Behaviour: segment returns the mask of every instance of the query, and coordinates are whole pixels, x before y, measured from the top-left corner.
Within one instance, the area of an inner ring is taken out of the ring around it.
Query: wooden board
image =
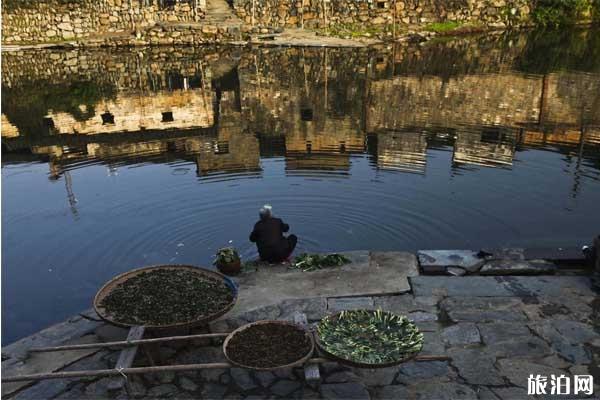
[[[128,368],[132,365],[138,350],[138,346],[132,346],[122,350],[115,366],[116,370]],[[138,340],[143,338],[145,330],[145,326],[135,326],[130,329],[126,340]],[[127,382],[124,377],[117,377],[112,379],[108,386],[109,390],[119,390],[125,386]]]
[[[308,363],[310,364],[305,364],[304,368],[305,380],[308,384],[320,384],[320,377],[319,364],[315,363]],[[306,315],[304,313],[296,312],[294,314],[294,322],[308,329],[308,323]]]

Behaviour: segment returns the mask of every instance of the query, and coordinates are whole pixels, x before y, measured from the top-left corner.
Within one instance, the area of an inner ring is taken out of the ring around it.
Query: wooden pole
[[[1,381],[4,382],[33,381],[51,379],[63,379],[83,377],[88,377],[111,376],[134,374],[153,373],[168,371],[184,371],[208,369],[224,369],[234,367],[229,363],[208,363],[206,364],[186,364],[166,366],[141,367],[117,369],[91,370],[73,371],[64,372],[44,373],[7,377],[3,377]]]
[[[234,367],[234,365],[226,362],[224,363],[186,364],[163,366],[141,367],[114,369],[71,371],[33,374],[3,377],[1,382],[34,381],[52,379],[64,379],[84,377],[116,376],[118,375],[126,377],[127,375],[173,371],[173,372],[212,369],[225,369]],[[418,356],[413,360],[418,361],[425,361],[440,360],[444,361],[451,360],[451,357],[446,356],[426,355]],[[307,360],[307,363],[318,363],[330,362],[334,361],[326,358],[315,358]]]
[[[115,347],[124,347],[135,346],[145,344],[165,342],[187,340],[213,338],[219,338],[228,336],[230,333],[213,333],[211,334],[201,334],[181,336],[165,337],[145,339],[117,341],[111,342],[92,343],[60,346],[47,347],[33,348],[28,351],[31,352],[51,352],[69,350],[77,350],[94,348]]]

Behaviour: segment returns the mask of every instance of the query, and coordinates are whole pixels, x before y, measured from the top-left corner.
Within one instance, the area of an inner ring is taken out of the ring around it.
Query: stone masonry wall
[[[247,23],[254,23],[259,26],[272,27],[298,26],[313,27],[323,27],[336,24],[391,25],[395,19],[396,24],[411,25],[443,21],[456,21],[482,24],[494,27],[502,27],[520,24],[528,20],[531,9],[531,0],[259,0],[234,0],[234,7],[239,17]]]
[[[110,33],[121,32],[132,33],[154,25],[158,22],[188,22],[201,20],[204,15],[203,9],[204,2],[199,3],[177,2],[172,7],[161,7],[158,0],[47,0],[33,3],[25,2],[16,6],[14,1],[2,3],[2,43],[44,43],[56,41],[73,40]]]

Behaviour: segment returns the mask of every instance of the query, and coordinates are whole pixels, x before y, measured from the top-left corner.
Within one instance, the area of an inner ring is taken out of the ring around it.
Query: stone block
[[[423,327],[422,327],[417,324],[422,331],[424,338],[424,343],[420,354],[427,355],[436,355],[445,354],[445,346],[442,340],[439,332],[433,332],[423,331]]]
[[[349,371],[338,371],[330,374],[324,378],[324,383],[336,383],[355,382],[359,382],[360,378],[355,374]]]
[[[275,381],[275,378],[274,374],[268,371],[258,371],[254,373],[254,376],[259,383],[263,388],[267,388],[268,387]]]
[[[485,263],[479,272],[482,275],[532,275],[553,274],[557,268],[555,264],[544,260],[521,261],[513,260],[492,260]]]
[[[62,30],[63,31],[73,31],[73,26],[68,22],[62,22],[57,25],[58,29]]]
[[[154,386],[147,391],[146,396],[149,398],[161,398],[172,397],[178,393],[179,389],[175,385],[171,384],[166,384],[164,385]]]
[[[408,389],[405,385],[388,385],[390,386],[385,386],[377,390],[375,398],[384,400],[388,400],[409,399],[410,397],[410,393]]]
[[[600,334],[595,330],[591,324],[588,324],[577,321],[567,320],[552,320],[551,324],[557,332],[573,344],[590,343],[596,339],[600,338]]]
[[[526,388],[527,386],[527,380],[530,374],[537,374],[550,377],[553,374],[557,376],[566,373],[559,369],[549,367],[544,365],[533,363],[527,360],[511,358],[507,358],[505,359],[498,360],[498,366],[501,374],[507,378],[510,382],[512,384],[516,386]]]
[[[401,365],[396,380],[397,383],[410,384],[417,380],[423,380],[427,379],[448,377],[450,373],[448,361],[411,361]]]
[[[328,305],[327,306],[329,313],[335,313],[345,310],[362,309],[375,309],[373,298],[371,297],[349,297],[347,298],[329,298],[327,301]]]
[[[302,383],[297,381],[282,379],[284,380],[280,380],[270,387],[269,391],[276,396],[281,397],[287,398],[294,392],[302,387]]]
[[[438,298],[434,297],[414,297],[410,294],[400,294],[402,295],[388,296],[381,296],[373,297],[375,308],[379,308],[383,310],[399,314],[407,314],[412,312],[419,311],[430,313],[437,313],[437,306]]]
[[[487,259],[498,259],[515,260],[519,261],[525,260],[525,248],[484,248],[481,253],[485,253]]]
[[[589,352],[585,347],[578,343],[571,343],[571,338],[562,336],[553,325],[553,321],[541,321],[541,322],[529,324],[529,327],[547,342],[550,344],[551,348],[555,350],[561,357],[576,364],[583,364],[588,363],[592,360]]]
[[[490,345],[486,347],[486,352],[494,355],[498,357],[524,357],[535,358],[544,357],[553,353],[552,349],[550,347],[546,342],[539,338],[534,336],[526,336],[520,338],[518,337],[512,340],[502,342]]]
[[[46,381],[41,381],[19,392],[13,397],[10,399],[19,400],[42,399],[50,399],[57,396],[68,388],[70,383],[68,380],[44,380]]]
[[[193,392],[197,390],[199,386],[192,380],[189,378],[185,376],[181,376],[180,378],[179,376],[178,383],[180,388],[186,391]]]
[[[215,34],[218,32],[218,28],[216,26],[212,25],[206,25],[202,27],[202,32],[206,34]]]
[[[236,385],[243,391],[248,391],[257,388],[258,386],[254,381],[247,370],[240,368],[232,368],[230,371],[231,376]]]
[[[576,294],[581,296],[594,295],[589,278],[584,276],[478,276],[457,277],[437,276],[417,276],[410,279],[415,296],[456,296],[489,297],[525,297],[544,296],[551,297]]]
[[[57,371],[79,360],[97,352],[97,349],[90,349],[63,351],[57,352],[33,353],[26,358],[28,348],[35,347],[66,344],[77,344],[94,343],[98,341],[96,335],[89,335],[66,341],[57,343],[53,340],[42,338],[42,332],[45,332],[51,336],[58,335],[62,330],[68,338],[67,334],[69,326],[63,323],[47,329],[31,337],[23,339],[8,346],[2,349],[3,356],[12,357],[8,360],[2,362],[2,373],[8,375],[18,375]],[[2,396],[6,396],[19,390],[29,384],[28,382],[11,382],[2,384]],[[38,390],[51,390],[45,386]],[[20,347],[27,344],[32,345],[25,348]],[[36,338],[41,340],[33,340]]]
[[[407,315],[408,319],[416,323],[425,322],[433,322],[438,320],[438,318],[437,314],[420,311],[414,311],[416,312],[412,312]]]
[[[481,347],[477,348],[454,348],[449,350],[448,354],[452,359],[452,364],[456,369],[459,375],[468,383],[474,385],[504,385],[504,380],[501,374],[494,366],[496,359],[494,356],[485,352],[485,348]]]
[[[481,334],[483,341],[486,345],[490,345],[514,340],[520,338],[526,338],[532,336],[528,326],[522,323],[500,322],[493,322],[491,323],[481,323],[477,325]]]
[[[344,399],[369,400],[370,396],[365,386],[359,383],[353,382],[349,383],[322,384],[320,388],[321,396],[325,399]]]
[[[280,308],[276,305],[268,305],[270,306],[261,307],[247,312],[240,316],[244,318],[244,319],[250,322],[262,320],[268,320],[277,319],[281,314]]]
[[[418,258],[421,269],[425,272],[432,271],[437,271],[443,268],[443,272],[447,267],[459,267],[471,272],[477,271],[484,263],[484,258],[479,256],[477,252],[470,250],[422,250],[418,252]]]
[[[399,367],[395,365],[395,367],[382,368],[376,369],[354,368],[353,373],[357,376],[359,381],[364,384],[368,386],[383,386],[392,384],[395,378],[398,373]]]
[[[419,384],[414,389],[417,399],[456,400],[473,400],[478,399],[477,394],[473,389],[466,385],[454,382],[427,381]]]
[[[527,321],[527,317],[519,308],[522,304],[519,298],[495,297],[449,297],[440,302],[440,309],[444,311],[451,321],[456,322],[491,322],[504,321],[523,322]]]
[[[473,344],[477,344],[481,342],[481,338],[480,333],[477,327],[474,323],[461,323],[445,328],[441,333],[441,337],[448,345],[452,346]]]

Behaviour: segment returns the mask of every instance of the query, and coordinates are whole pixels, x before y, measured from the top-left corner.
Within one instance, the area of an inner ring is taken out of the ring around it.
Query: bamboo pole
[[[2,378],[1,382],[34,381],[52,379],[65,379],[83,377],[114,376],[119,375],[126,377],[129,374],[136,374],[153,373],[169,371],[187,371],[209,369],[225,369],[234,367],[234,365],[226,362],[224,363],[186,364],[145,367],[139,367],[116,369],[92,370],[72,371],[45,373],[11,376]],[[415,361],[451,360],[449,356],[423,355],[415,358]],[[307,363],[318,363],[331,362],[332,360],[325,358],[315,358],[307,360]]]
[[[185,371],[207,369],[222,369],[231,368],[233,364],[227,363],[208,363],[206,364],[186,364],[166,366],[140,367],[117,369],[91,370],[73,371],[33,374],[7,377],[3,377],[1,381],[4,382],[33,381],[51,379],[63,379],[83,377],[89,377],[110,376],[134,374],[152,373],[168,371]]]
[[[77,350],[94,348],[115,347],[126,347],[147,344],[175,341],[227,337],[230,333],[213,333],[211,334],[202,334],[179,336],[164,337],[156,338],[132,340],[128,341],[127,340],[110,342],[93,343],[70,345],[46,347],[34,348],[30,349],[29,352],[51,352],[69,350]]]

